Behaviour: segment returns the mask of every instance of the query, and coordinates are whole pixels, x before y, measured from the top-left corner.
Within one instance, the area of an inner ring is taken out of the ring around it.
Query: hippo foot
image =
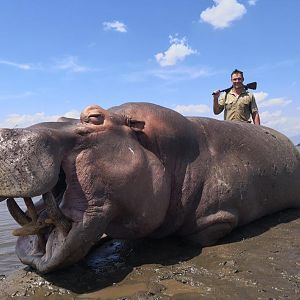
[[[186,236],[186,239],[190,241],[195,244],[202,246],[201,247],[214,245],[219,239],[230,233],[237,224],[237,219],[235,215],[231,213],[224,211],[220,211],[220,212],[205,218],[200,219],[199,231],[190,235]]]

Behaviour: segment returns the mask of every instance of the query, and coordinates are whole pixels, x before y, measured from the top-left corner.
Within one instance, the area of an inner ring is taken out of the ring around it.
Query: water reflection
[[[19,226],[11,216],[8,210],[6,205],[6,201],[2,201],[4,202],[0,202],[0,275],[4,274],[6,275],[21,267],[25,267],[19,260],[15,252],[15,246],[17,238],[11,234],[13,230],[19,227]],[[16,199],[19,206],[24,209],[25,205],[23,199]]]

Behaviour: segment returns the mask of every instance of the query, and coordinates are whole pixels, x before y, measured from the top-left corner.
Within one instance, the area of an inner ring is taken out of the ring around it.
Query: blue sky
[[[131,101],[144,101],[156,103],[176,110],[184,114],[216,118],[212,112],[212,90],[230,87],[230,73],[235,67],[244,71],[245,83],[257,81],[258,87],[255,93],[263,125],[277,129],[290,137],[300,134],[300,73],[299,20],[300,0],[108,0],[53,0],[49,1],[17,0],[0,0],[0,35],[1,39],[0,62],[0,127],[24,127],[34,123],[55,119],[59,116],[77,117],[86,105],[96,103],[105,108]]]

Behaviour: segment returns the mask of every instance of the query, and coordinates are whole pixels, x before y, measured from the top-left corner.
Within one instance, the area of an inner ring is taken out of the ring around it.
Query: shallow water
[[[6,205],[6,201],[2,201],[4,202],[0,202],[0,273],[5,275],[23,266],[20,262],[18,258],[15,253],[15,249],[16,237],[12,235],[12,230],[18,227],[18,225],[10,215]],[[20,207],[24,207],[21,199],[18,203]]]

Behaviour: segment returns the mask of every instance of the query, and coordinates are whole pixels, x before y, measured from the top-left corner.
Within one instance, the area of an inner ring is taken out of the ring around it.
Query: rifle
[[[256,90],[257,86],[257,82],[253,82],[249,83],[245,85],[244,84],[244,88],[247,90],[248,89]],[[232,86],[231,87],[221,90],[220,91],[220,92],[224,92],[228,93],[231,90]],[[213,96],[216,93],[212,93]]]

